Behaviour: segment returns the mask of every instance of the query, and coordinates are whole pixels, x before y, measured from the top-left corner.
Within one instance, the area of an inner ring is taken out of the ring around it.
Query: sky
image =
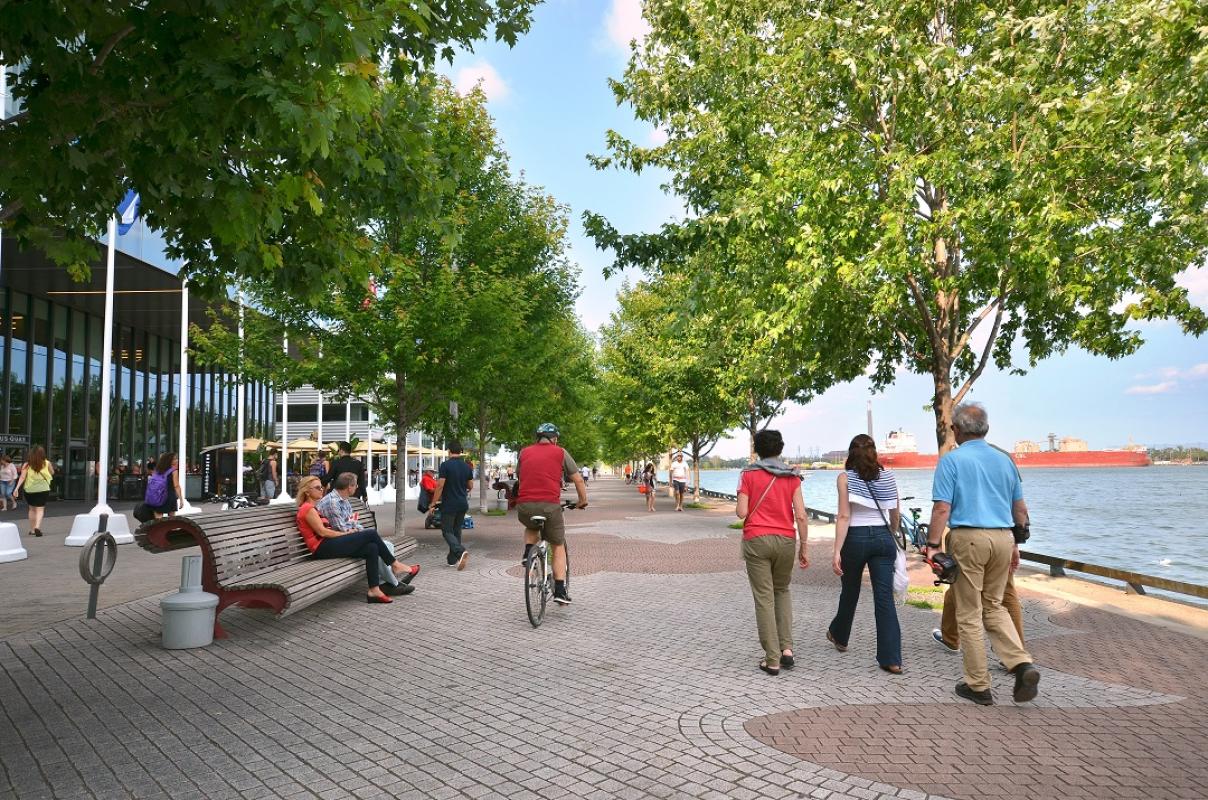
[[[622,78],[631,41],[647,31],[638,0],[549,0],[535,9],[532,29],[513,49],[489,41],[461,54],[444,70],[462,91],[480,82],[514,169],[570,207],[571,257],[581,268],[582,293],[577,308],[584,325],[593,332],[608,320],[623,281],[640,279],[635,273],[603,278],[612,256],[597,249],[581,227],[584,210],[601,213],[622,232],[650,231],[683,215],[683,204],[661,190],[666,174],[595,170],[586,156],[606,154],[605,135],[610,128],[640,143],[658,143],[658,131],[634,118],[631,107],[617,105],[608,80]],[[985,404],[991,418],[990,440],[1007,447],[1022,439],[1044,442],[1049,433],[1085,439],[1092,448],[1117,447],[1132,442],[1149,445],[1208,443],[1208,338],[1184,336],[1172,322],[1142,325],[1146,344],[1133,356],[1113,361],[1073,348],[1016,377],[987,368],[969,397]],[[789,456],[846,448],[851,436],[866,431],[866,401],[873,402],[875,436],[879,443],[891,428],[915,433],[922,452],[935,452],[934,417],[925,407],[933,393],[930,377],[902,373],[892,386],[874,396],[864,379],[838,386],[803,406],[792,406],[770,425],[783,433]],[[1208,308],[1208,267],[1186,273],[1181,280],[1201,307]],[[729,458],[747,455],[747,437],[740,432],[720,442],[714,453]]]

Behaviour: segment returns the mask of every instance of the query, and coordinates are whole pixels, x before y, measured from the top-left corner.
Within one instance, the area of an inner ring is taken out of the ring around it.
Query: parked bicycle
[[[535,515],[530,519],[538,532],[538,542],[530,548],[524,563],[525,605],[529,621],[535,629],[542,623],[548,603],[554,591],[554,582],[552,556],[552,549],[541,536],[546,520],[545,516]],[[567,547],[565,585],[568,592],[571,574],[568,548]],[[561,506],[566,510],[578,508],[575,501],[564,501]]]
[[[922,508],[912,506],[908,508],[910,516],[902,515],[900,525],[897,534],[899,544],[904,550],[909,544],[918,552],[922,553],[928,540],[929,524],[920,522]],[[917,499],[913,496],[901,497],[902,501]]]

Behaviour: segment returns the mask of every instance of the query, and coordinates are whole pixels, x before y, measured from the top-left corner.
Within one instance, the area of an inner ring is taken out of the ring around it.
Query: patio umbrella
[[[298,439],[290,442],[289,447],[290,451],[316,451],[322,449],[327,449],[328,446],[322,444],[312,439]]]

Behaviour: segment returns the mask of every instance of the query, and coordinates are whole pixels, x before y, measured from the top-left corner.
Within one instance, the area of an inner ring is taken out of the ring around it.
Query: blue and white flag
[[[138,193],[132,189],[127,191],[126,195],[118,206],[117,211],[118,223],[117,228],[120,235],[126,235],[137,221],[139,213],[140,197]]]

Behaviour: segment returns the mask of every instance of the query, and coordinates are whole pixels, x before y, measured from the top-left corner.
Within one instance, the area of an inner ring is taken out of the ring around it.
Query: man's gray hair
[[[357,477],[354,473],[348,472],[344,472],[337,476],[333,484],[334,490],[343,490],[357,485]]]
[[[959,432],[969,436],[978,437],[984,437],[989,431],[988,415],[981,403],[971,402],[958,405],[953,412],[953,424]]]

